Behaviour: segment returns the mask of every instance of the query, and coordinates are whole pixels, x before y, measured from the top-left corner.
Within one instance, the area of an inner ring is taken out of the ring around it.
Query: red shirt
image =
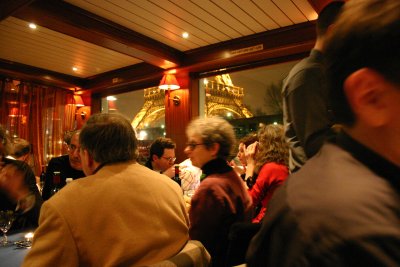
[[[261,203],[262,207],[260,211],[252,221],[255,223],[260,223],[267,209],[267,205],[272,196],[272,195],[276,188],[280,186],[286,179],[289,173],[287,166],[283,165],[274,162],[270,162],[263,165],[258,175],[255,183],[251,190],[249,190],[249,195],[250,193],[253,203],[254,208]]]

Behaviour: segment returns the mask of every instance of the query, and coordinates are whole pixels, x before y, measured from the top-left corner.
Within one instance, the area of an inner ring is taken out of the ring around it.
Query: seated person
[[[11,159],[5,156],[9,153],[11,147],[4,129],[0,124],[0,155],[1,159],[0,164],[0,210],[15,210],[17,213],[17,218],[11,229],[20,229],[30,227],[36,227],[38,223],[39,213],[43,201],[37,188],[34,174],[29,165],[21,161]]]
[[[230,161],[230,164],[242,179],[245,180],[246,176],[246,169],[247,163],[245,155],[246,148],[250,145],[257,141],[258,141],[258,137],[257,133],[253,132],[248,134],[239,140],[238,152],[237,153],[236,157]]]
[[[203,243],[212,258],[213,266],[225,266],[229,243],[228,236],[229,230],[232,225],[237,222],[250,222],[252,215],[252,204],[251,199],[242,180],[228,163],[227,158],[230,154],[235,142],[235,136],[233,128],[228,122],[221,118],[214,117],[196,119],[190,122],[186,129],[188,141],[185,152],[192,162],[193,165],[202,169],[203,173],[200,185],[195,192],[191,200],[191,206],[189,211],[190,225],[189,233],[191,239],[198,240]]]
[[[175,171],[174,167],[174,163],[176,159],[175,154],[175,150],[176,144],[169,138],[160,137],[153,142],[150,147],[150,154],[148,160],[145,165],[147,167],[153,170],[163,174],[171,178],[174,177]]]
[[[288,144],[285,139],[284,130],[282,125],[268,124],[270,125],[262,125],[258,131],[258,141],[248,146],[245,153],[247,165],[246,174],[246,181],[249,188],[249,193],[252,198],[253,204],[255,211],[255,216],[253,219],[253,223],[260,223],[267,211],[267,206],[274,192],[286,179],[289,173],[288,164],[289,155],[288,154],[289,149]]]
[[[72,182],[43,204],[38,228],[36,229],[32,247],[24,260],[23,266],[147,266],[174,257],[188,242],[188,219],[180,187],[171,179],[166,179],[164,175],[155,172],[136,162],[138,141],[130,122],[121,115],[113,113],[99,113],[91,116],[81,130],[80,137],[82,166],[87,178]]]
[[[79,135],[80,131],[76,131],[72,133],[70,140],[68,139],[65,140],[68,146],[68,154],[63,156],[57,157],[51,159],[46,170],[46,175],[45,182],[42,194],[43,200],[48,200],[51,196],[51,191],[54,185],[53,180],[54,172],[59,171],[61,180],[60,183],[60,187],[65,186],[66,182],[66,178],[70,178],[77,179],[81,178],[85,176],[82,170],[81,159],[79,153],[79,147],[80,149],[79,140]]]
[[[12,142],[13,150],[12,154],[11,156],[16,159],[25,162],[29,165],[30,165],[33,171],[34,171],[34,165],[32,151],[32,146],[27,140],[20,138],[14,138]],[[41,177],[37,176],[35,177],[36,181],[36,185],[40,188],[40,178]]]
[[[188,195],[192,193],[197,189],[200,184],[200,178],[202,174],[202,173],[201,169],[193,165],[190,159],[185,160],[179,164],[180,175],[181,181],[181,187],[183,191],[184,192],[188,191]]]

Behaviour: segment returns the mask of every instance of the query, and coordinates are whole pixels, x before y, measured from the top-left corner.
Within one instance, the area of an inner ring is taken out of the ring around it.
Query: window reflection
[[[281,91],[282,83],[292,67],[299,61],[292,61],[253,69],[212,76],[199,80],[200,96],[200,113],[204,116],[212,116],[216,115],[226,118],[234,127],[238,139],[251,132],[256,131],[261,123],[267,124],[274,123],[282,123],[282,102]]]

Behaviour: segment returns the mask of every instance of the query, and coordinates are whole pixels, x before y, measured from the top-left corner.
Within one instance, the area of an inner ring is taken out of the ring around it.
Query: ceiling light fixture
[[[182,35],[183,38],[187,39],[189,37],[189,33],[187,32],[183,32]]]
[[[29,28],[34,29],[38,28],[37,27],[36,24],[32,23],[29,23]]]
[[[78,68],[74,66],[73,68],[72,66],[72,70],[75,72],[78,71]]]

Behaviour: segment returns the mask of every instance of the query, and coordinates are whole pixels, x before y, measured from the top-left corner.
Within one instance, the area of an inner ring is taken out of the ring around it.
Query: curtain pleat
[[[76,126],[75,117],[75,112],[76,108],[73,101],[73,92],[64,89],[47,86],[32,84],[11,79],[4,78],[0,80],[0,101],[1,105],[0,116],[0,122],[6,129],[11,139],[17,137],[25,139],[32,144],[35,171],[36,175],[40,174],[42,166],[46,166],[51,158],[66,153],[66,149],[63,143],[64,132],[74,130]]]

